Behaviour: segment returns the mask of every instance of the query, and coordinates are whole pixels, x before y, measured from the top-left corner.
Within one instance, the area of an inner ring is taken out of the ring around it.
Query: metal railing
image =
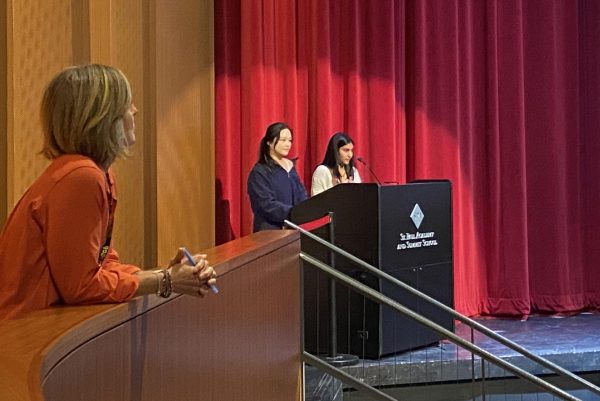
[[[335,279],[375,302],[385,305],[422,324],[446,338],[455,344],[464,348],[486,360],[495,364],[564,400],[577,400],[579,399],[542,379],[516,366],[467,341],[441,326],[358,281],[349,277],[311,256],[301,252],[300,258]],[[286,225],[297,230],[302,234],[351,261],[377,277],[388,281],[426,302],[439,308],[471,328],[481,333],[559,375],[573,380],[586,389],[600,396],[600,387],[586,380],[550,361],[533,353],[516,343],[473,320],[379,269],[365,262],[346,251],[332,244],[291,222],[285,221]],[[334,375],[341,380],[347,382],[347,377]],[[380,397],[380,394],[372,393],[371,397]]]

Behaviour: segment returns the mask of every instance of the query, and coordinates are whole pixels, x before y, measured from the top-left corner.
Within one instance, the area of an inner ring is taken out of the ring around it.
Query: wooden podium
[[[451,185],[449,181],[422,181],[404,185],[352,184],[338,185],[296,206],[292,211],[292,222],[300,224],[320,218],[330,212],[334,213],[335,244],[363,260],[449,306],[453,306],[452,217],[451,204]],[[337,330],[338,352],[357,355],[362,358],[377,358],[384,355],[424,346],[438,341],[439,337],[435,332],[387,307],[383,307],[338,284],[336,288]],[[327,275],[305,264],[304,283],[305,349],[314,353],[328,353],[329,332],[328,323],[329,313]],[[340,256],[336,256],[336,268],[390,297],[448,329],[453,330],[453,319],[386,281],[381,280]],[[303,251],[327,263],[328,253],[323,246],[307,238],[302,238],[301,245]],[[327,227],[312,232],[328,240]]]

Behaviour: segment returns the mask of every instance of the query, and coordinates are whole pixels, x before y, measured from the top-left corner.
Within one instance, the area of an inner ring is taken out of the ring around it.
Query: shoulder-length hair
[[[282,130],[286,129],[290,130],[293,138],[293,132],[291,128],[286,124],[282,122],[275,122],[268,126],[264,135],[260,142],[258,159],[257,163],[264,164],[270,164],[273,160],[270,154],[270,145],[268,144],[276,145],[280,138],[280,134]]]
[[[54,77],[45,89],[41,107],[41,116],[44,135],[44,145],[42,153],[51,160],[65,154],[80,154],[90,158],[101,167],[108,168],[116,158],[128,154],[123,124],[123,116],[131,105],[132,97],[129,82],[120,70],[104,65],[93,64],[89,65],[69,67]]]
[[[347,177],[351,179],[353,178],[354,166],[354,155],[351,159],[348,165],[344,165],[340,158],[339,149],[344,146],[349,144],[353,144],[353,141],[349,135],[343,132],[336,132],[331,137],[328,143],[324,159],[321,164],[330,168],[334,176],[341,180],[341,175],[337,167],[340,166],[345,169]]]

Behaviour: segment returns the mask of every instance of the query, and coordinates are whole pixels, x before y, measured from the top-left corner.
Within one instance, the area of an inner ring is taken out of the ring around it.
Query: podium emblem
[[[418,230],[424,218],[424,215],[420,207],[417,202],[414,207],[410,215],[410,217],[415,225]]]

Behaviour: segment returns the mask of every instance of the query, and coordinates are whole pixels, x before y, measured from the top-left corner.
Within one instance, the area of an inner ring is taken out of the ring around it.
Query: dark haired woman
[[[277,122],[270,125],[261,141],[258,160],[250,172],[247,185],[252,209],[254,214],[253,232],[271,229],[283,229],[283,221],[289,217],[291,208],[307,198],[307,193],[298,175],[293,162],[287,158],[289,152],[292,145],[292,132],[289,126],[284,123]]]
[[[312,179],[311,195],[314,196],[340,183],[360,183],[361,181],[358,171],[354,166],[354,160],[353,153],[354,145],[352,139],[345,133],[341,132],[337,132],[330,138],[324,159],[314,172]]]

